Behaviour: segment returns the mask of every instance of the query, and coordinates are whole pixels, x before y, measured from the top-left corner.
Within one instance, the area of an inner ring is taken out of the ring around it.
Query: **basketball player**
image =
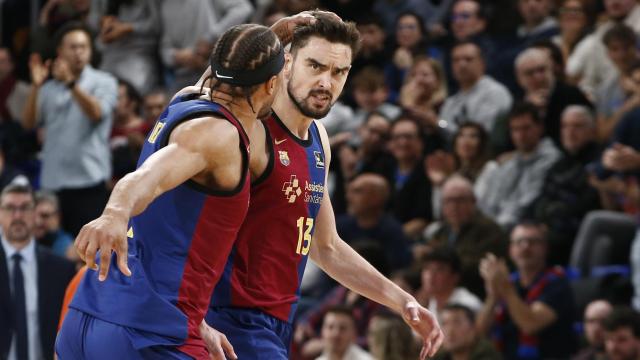
[[[317,120],[326,115],[342,90],[359,43],[359,35],[353,23],[345,23],[325,13],[315,12],[316,22],[295,30],[284,73],[286,79],[273,104],[274,114],[256,128],[258,136],[252,137],[252,151],[250,167],[252,177],[251,198],[247,219],[241,228],[228,260],[221,280],[215,288],[206,322],[225,334],[241,359],[287,359],[292,333],[292,321],[299,295],[299,288],[308,255],[333,278],[349,288],[402,314],[407,322],[423,339],[422,358],[434,355],[442,342],[443,336],[433,314],[418,304],[413,297],[382,276],[338,236],[332,207],[325,186],[330,160],[329,140],[324,128]]]
[[[218,41],[210,59],[212,70],[216,77],[213,88],[232,97],[230,102],[181,99],[172,103],[163,113],[145,142],[137,170],[126,176],[117,184],[101,217],[84,226],[76,240],[76,247],[90,269],[99,270],[99,274],[89,271],[80,284],[57,339],[56,352],[60,359],[209,359],[210,355],[200,336],[200,327],[211,296],[248,208],[249,196],[249,141],[247,133],[253,131],[257,116],[268,115],[280,81],[284,58],[283,48],[275,33],[262,25],[246,24],[230,28]],[[221,334],[210,358],[225,359],[223,350],[234,359],[233,349]],[[278,25],[287,28],[293,23],[305,23],[309,20],[291,19]],[[96,254],[99,249],[99,261],[96,265]]]

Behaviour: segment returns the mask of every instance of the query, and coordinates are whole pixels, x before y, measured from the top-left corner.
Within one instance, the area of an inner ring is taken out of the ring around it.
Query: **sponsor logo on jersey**
[[[319,151],[314,151],[314,156],[317,168],[324,168],[325,166],[324,162],[324,158],[323,154]]]
[[[294,203],[298,197],[302,194],[302,190],[299,185],[299,182],[296,175],[291,175],[290,181],[284,183],[282,190],[284,193],[286,198],[289,203]]]
[[[287,166],[290,164],[290,159],[289,159],[287,151],[278,151],[279,155],[279,159],[282,165]]]
[[[305,192],[304,201],[307,203],[312,203],[319,204],[321,203],[324,191],[324,186],[321,184],[313,182],[309,183],[305,181]]]

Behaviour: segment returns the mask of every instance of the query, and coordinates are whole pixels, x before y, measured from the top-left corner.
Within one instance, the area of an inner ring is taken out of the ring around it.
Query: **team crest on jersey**
[[[282,165],[287,166],[290,164],[290,160],[288,156],[288,152],[286,151],[278,151],[279,155],[279,159]]]
[[[296,175],[291,175],[290,181],[284,183],[282,190],[284,193],[286,198],[289,203],[294,203],[298,197],[302,194],[302,189],[300,188],[299,181]]]
[[[324,168],[325,164],[324,163],[324,158],[322,153],[318,151],[314,151],[314,156],[317,168]]]

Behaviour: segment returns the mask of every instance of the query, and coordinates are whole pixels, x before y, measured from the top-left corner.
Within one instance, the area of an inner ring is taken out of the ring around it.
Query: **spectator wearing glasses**
[[[515,272],[510,275],[505,260],[489,255],[482,260],[479,267],[480,273],[485,281],[487,295],[484,306],[477,319],[477,326],[485,334],[491,333],[505,359],[568,359],[576,348],[573,329],[573,318],[575,311],[572,292],[567,279],[560,268],[547,267],[546,262],[548,248],[544,226],[538,223],[522,222],[515,226],[511,233],[509,255],[515,266]]]
[[[590,3],[578,0],[563,0],[559,9],[559,23],[560,33],[552,37],[552,41],[560,48],[565,65],[570,56],[578,45],[588,34],[591,30],[595,19],[594,12]]]
[[[481,124],[487,132],[491,132],[497,119],[509,111],[512,103],[512,98],[507,88],[486,74],[485,59],[479,46],[472,42],[466,41],[457,44],[452,48],[451,53],[453,75],[460,88],[458,92],[447,98],[440,112],[440,117],[447,122],[447,131],[453,134],[461,124],[468,121]]]
[[[66,286],[76,272],[73,263],[55,255],[43,246],[38,245],[34,239],[35,213],[35,202],[33,193],[30,187],[22,185],[8,185],[0,195],[0,227],[1,231],[0,264],[0,318],[0,358],[9,360],[52,359],[54,355],[54,345],[59,316]]]

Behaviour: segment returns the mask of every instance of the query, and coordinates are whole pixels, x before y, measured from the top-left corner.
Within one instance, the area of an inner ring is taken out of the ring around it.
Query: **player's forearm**
[[[312,258],[318,266],[334,279],[346,287],[372,300],[388,307],[401,314],[405,305],[409,301],[414,301],[415,299],[395,284],[386,278],[341,239],[336,239],[332,244],[320,245],[311,252]]]
[[[144,170],[139,170],[128,174],[119,181],[115,186],[112,192],[103,214],[128,219],[139,214],[159,195],[156,190],[158,186],[156,177],[151,176]]]

